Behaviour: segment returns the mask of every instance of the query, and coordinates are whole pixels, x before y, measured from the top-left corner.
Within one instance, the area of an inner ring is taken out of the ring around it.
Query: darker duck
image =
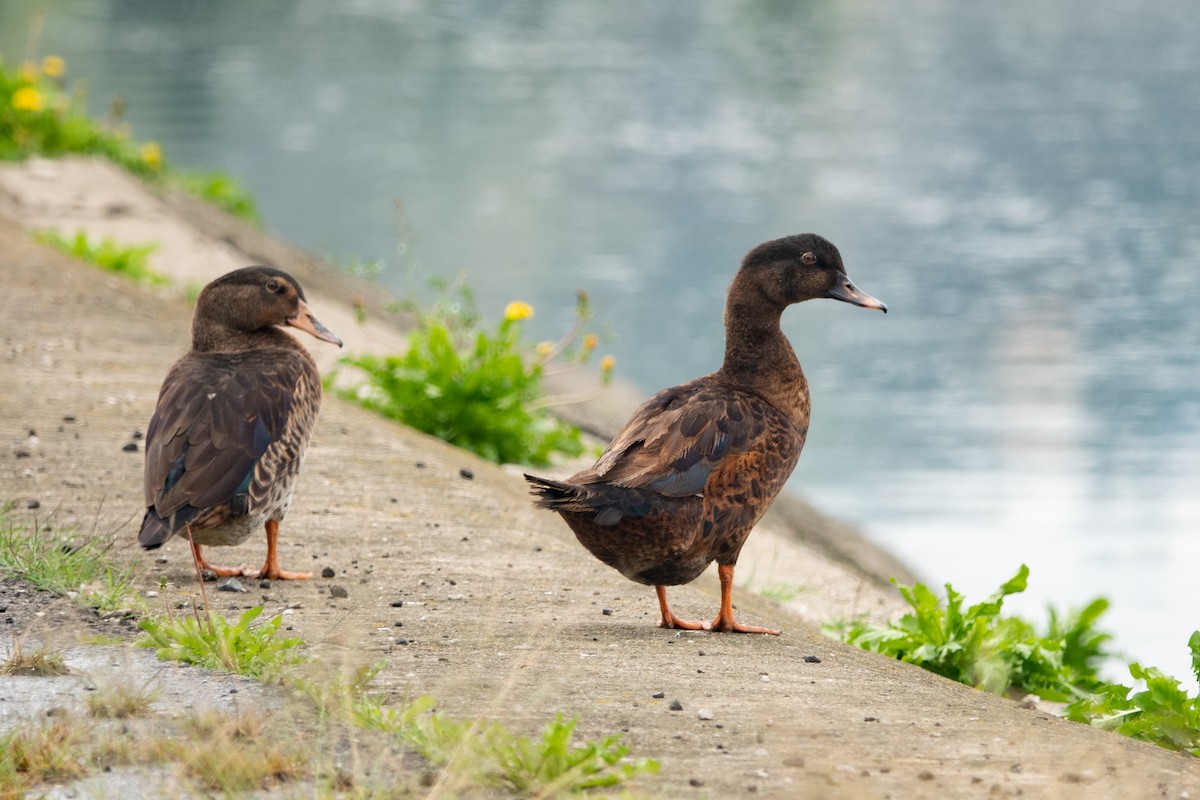
[[[278,527],[287,512],[321,402],[321,383],[315,362],[302,345],[280,328],[289,326],[341,347],[342,341],[312,315],[299,282],[283,271],[265,267],[249,267],[231,272],[207,285],[199,295],[193,320],[191,350],[173,365],[164,380],[146,438],[145,483],[146,510],[138,540],[143,549],[156,549],[177,533],[188,537],[198,571],[205,568],[219,575],[242,575],[273,579],[305,579],[312,575],[281,570],[277,550]],[[267,557],[263,569],[214,567],[204,560],[202,545],[238,545],[261,526],[266,528]]]
[[[768,241],[748,252],[730,287],[725,310],[725,361],[717,372],[655,394],[637,410],[594,465],[562,482],[528,475],[536,505],[559,513],[586,549],[630,579],[656,588],[664,628],[778,634],[775,630],[736,623],[731,600],[734,566],[750,530],[778,495],[797,462],[809,427],[810,393],[798,360],[780,325],[781,314],[789,305],[814,298],[830,298],[886,312],[885,304],[859,291],[848,277],[836,246],[814,233]],[[691,582],[715,559],[722,591],[720,612],[711,623],[678,619],[668,605],[664,587]]]

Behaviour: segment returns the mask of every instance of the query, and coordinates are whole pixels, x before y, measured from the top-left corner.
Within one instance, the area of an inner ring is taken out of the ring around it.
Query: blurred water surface
[[[244,179],[260,201],[268,226],[303,245],[342,258],[384,259],[398,289],[405,262],[446,277],[465,271],[490,316],[516,297],[534,304],[533,336],[550,339],[569,324],[575,289],[586,288],[612,329],[619,373],[651,391],[712,370],[720,363],[722,296],[739,259],[754,243],[811,229],[838,243],[855,282],[890,305],[887,317],[824,300],[791,309],[784,322],[810,378],[814,403],[813,429],[792,486],[829,511],[854,521],[929,577],[981,598],[1025,562],[1032,568],[1031,589],[1013,608],[1038,616],[1044,602],[1078,606],[1100,593],[1114,600],[1109,623],[1126,653],[1182,677],[1190,671],[1184,642],[1200,621],[1194,588],[1200,556],[1200,322],[1195,307],[1200,297],[1200,18],[1190,0],[1023,0],[1002,4],[909,0],[893,3],[821,2],[420,2],[287,0],[271,3],[4,0],[0,7],[0,48],[10,63],[22,59],[35,13],[46,11],[37,52],[66,56],[72,77],[86,77],[95,112],[121,93],[138,138],[158,139],[174,164],[222,168]]]

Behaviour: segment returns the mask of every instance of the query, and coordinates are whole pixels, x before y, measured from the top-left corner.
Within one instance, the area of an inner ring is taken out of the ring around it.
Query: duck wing
[[[156,547],[205,511],[227,504],[234,515],[246,514],[250,489],[256,466],[269,447],[285,435],[297,398],[297,392],[307,367],[303,357],[273,358],[223,354],[205,355],[189,354],[175,364],[165,380],[146,436],[145,496],[148,509],[139,538],[142,547]]]
[[[622,487],[649,490],[671,498],[701,495],[712,473],[737,467],[742,458],[754,454],[756,445],[761,445],[769,428],[792,428],[791,423],[772,405],[757,395],[719,382],[710,376],[659,392],[639,408],[593,466],[571,478],[568,482],[582,485],[604,483]]]

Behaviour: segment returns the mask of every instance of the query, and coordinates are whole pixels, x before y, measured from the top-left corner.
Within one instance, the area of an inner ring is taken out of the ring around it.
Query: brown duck
[[[193,321],[191,350],[173,365],[165,378],[146,437],[145,492],[147,508],[138,538],[142,548],[156,549],[177,533],[188,536],[198,570],[207,569],[218,575],[242,575],[273,579],[306,579],[312,575],[281,570],[277,550],[279,524],[286,515],[321,402],[321,384],[316,364],[301,343],[279,328],[289,325],[340,347],[343,342],[313,317],[298,281],[283,271],[265,267],[249,267],[231,272],[207,285],[199,295]],[[267,557],[263,569],[213,567],[203,558],[202,545],[238,545],[264,525],[267,539]]]
[[[819,235],[801,234],[760,244],[746,256],[729,289],[725,312],[726,341],[724,362],[717,372],[658,393],[641,406],[594,464],[563,482],[527,475],[538,506],[558,512],[590,553],[634,581],[656,587],[664,628],[776,634],[776,630],[736,623],[731,600],[734,566],[752,527],[778,495],[797,462],[807,433],[810,413],[809,388],[796,356],[780,326],[781,313],[791,304],[814,298],[830,298],[886,312],[885,304],[859,291],[848,278],[837,248]],[[718,564],[722,607],[712,623],[676,618],[668,604],[664,587],[692,582],[715,559]]]

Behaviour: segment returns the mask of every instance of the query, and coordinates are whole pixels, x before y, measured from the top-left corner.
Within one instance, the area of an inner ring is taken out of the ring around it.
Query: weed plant
[[[90,239],[85,231],[79,230],[72,236],[66,236],[55,230],[44,230],[35,233],[34,238],[38,241],[76,258],[145,285],[161,287],[171,284],[168,277],[149,268],[147,264],[148,257],[158,247],[154,243],[125,246],[108,237],[97,240]]]
[[[983,602],[964,608],[964,597],[947,584],[944,604],[925,584],[896,585],[913,611],[886,625],[863,622],[826,626],[825,633],[857,646],[914,664],[945,677],[1000,695],[1012,690],[1056,701],[1070,700],[1101,685],[1096,671],[1108,654],[1104,647],[1110,637],[1094,627],[1109,604],[1103,599],[1096,599],[1083,610],[1062,618],[1052,612],[1050,630],[1041,635],[1026,620],[1001,614],[1005,597],[1025,591],[1029,570],[1024,564],[1014,576]]]
[[[65,78],[66,62],[55,56],[48,56],[39,63],[29,61],[14,69],[0,61],[0,160],[22,160],[34,155],[52,158],[74,153],[94,155],[108,159],[155,185],[177,187],[244,219],[257,222],[258,214],[251,196],[236,180],[222,173],[180,173],[168,166],[158,143],[151,141],[139,143],[131,139],[129,126],[122,121],[122,104],[115,101],[105,120],[95,120],[86,113],[86,92],[80,87],[68,88]]]
[[[1175,679],[1155,668],[1129,664],[1130,677],[1145,684],[1143,691],[1099,679],[1098,669],[1112,655],[1105,649],[1110,637],[1096,626],[1109,604],[1100,597],[1079,611],[1061,617],[1052,608],[1046,632],[1040,635],[1028,621],[1001,615],[1004,598],[1025,590],[1029,571],[1023,564],[1016,575],[983,602],[963,609],[963,596],[947,584],[944,604],[926,585],[897,586],[913,611],[885,625],[857,621],[823,626],[827,635],[866,649],[917,665],[948,678],[994,693],[1031,693],[1048,700],[1066,703],[1062,713],[1067,719],[1108,729],[1134,738],[1200,756],[1200,695],[1190,697]],[[1194,674],[1200,683],[1200,630],[1188,639]]]
[[[216,670],[221,670],[266,681],[280,679],[287,669],[308,659],[294,649],[303,644],[300,638],[280,637],[279,632],[282,617],[278,615],[256,628],[253,623],[263,612],[264,606],[257,606],[245,611],[234,624],[217,614],[165,619],[145,617],[138,623],[144,634],[137,642],[140,646],[154,648],[159,659],[172,660]]]
[[[590,315],[586,295],[580,293],[577,306],[577,323],[573,331],[557,344],[546,342],[533,349],[521,341],[522,324],[534,311],[525,302],[509,303],[504,318],[495,329],[483,329],[470,290],[459,287],[459,302],[448,301],[445,286],[432,312],[417,312],[417,326],[410,335],[406,353],[389,356],[360,355],[342,358],[342,366],[355,369],[359,382],[341,380],[337,371],[327,378],[327,386],[343,397],[498,463],[547,464],[554,453],[574,457],[583,452],[580,430],[550,414],[545,407],[555,401],[542,397],[541,382],[550,361],[560,355],[564,362],[582,363],[591,357],[597,341],[595,335],[584,335],[579,348],[571,349]],[[612,372],[611,356],[601,363],[605,379]]]

